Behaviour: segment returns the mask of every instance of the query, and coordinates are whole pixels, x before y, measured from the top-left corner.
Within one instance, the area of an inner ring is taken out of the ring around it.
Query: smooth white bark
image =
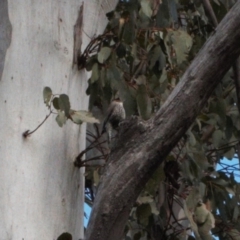
[[[44,86],[50,86],[55,93],[65,93],[69,95],[72,106],[75,110],[87,109],[88,99],[85,93],[88,75],[84,70],[80,72],[72,68],[73,46],[73,27],[76,21],[79,9],[82,1],[74,0],[8,0],[8,7],[9,19],[12,26],[12,32],[10,45],[3,60],[4,67],[0,83],[0,107],[1,111],[0,142],[0,238],[6,240],[25,239],[23,240],[56,239],[62,232],[68,232],[72,234],[74,240],[83,237],[83,215],[84,185],[83,170],[76,169],[73,165],[74,158],[85,146],[85,123],[80,127],[69,121],[63,128],[58,127],[54,116],[50,117],[43,126],[27,139],[23,139],[22,133],[28,129],[33,130],[45,117],[48,111],[43,102],[42,91]],[[83,50],[93,35],[101,33],[106,25],[105,13],[113,9],[116,1],[110,1],[86,0],[84,4],[84,17]]]

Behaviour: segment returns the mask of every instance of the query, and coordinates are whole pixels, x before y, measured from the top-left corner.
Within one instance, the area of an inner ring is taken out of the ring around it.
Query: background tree
[[[216,165],[224,157],[232,159],[237,152],[239,137],[239,113],[237,107],[238,102],[232,70],[228,71],[240,53],[239,42],[240,3],[236,3],[227,16],[222,19],[235,2],[227,1],[163,1],[132,0],[120,2],[116,10],[108,14],[109,24],[104,34],[94,39],[84,53],[81,66],[93,71],[89,81],[90,107],[95,105],[103,106],[118,92],[124,103],[128,116],[138,114],[142,120],[133,119],[125,122],[113,147],[100,181],[86,237],[88,239],[121,239],[124,233],[125,239],[194,239],[190,235],[193,230],[196,239],[211,239],[210,229],[222,239],[239,239],[239,185],[234,178],[233,171],[227,166],[216,172]],[[236,66],[235,71],[235,82],[238,82],[238,71]],[[215,30],[217,21],[221,22]]]
[[[66,93],[70,96],[70,100],[73,108],[79,110],[88,109],[88,98],[85,93],[86,87],[86,81],[88,74],[84,71],[79,72],[75,64],[73,67],[74,27],[77,21],[80,8],[83,2],[74,0],[64,1],[26,1],[12,1],[2,0],[0,4],[0,13],[1,17],[0,26],[0,99],[1,110],[0,147],[1,164],[0,175],[1,181],[0,185],[1,193],[0,207],[1,211],[0,218],[0,239],[37,239],[57,239],[62,232],[69,232],[75,240],[83,237],[83,205],[84,197],[83,193],[84,185],[83,171],[75,168],[73,164],[74,159],[81,149],[85,148],[85,123],[80,127],[69,122],[62,129],[58,127],[55,121],[55,117],[52,117],[33,134],[26,139],[22,137],[22,133],[27,130],[33,130],[44,118],[48,112],[42,98],[43,87],[48,86],[52,88],[55,93]],[[83,15],[82,48],[85,48],[91,37],[102,32],[106,25],[105,13],[111,11],[115,6],[116,0],[111,2],[85,1]]]

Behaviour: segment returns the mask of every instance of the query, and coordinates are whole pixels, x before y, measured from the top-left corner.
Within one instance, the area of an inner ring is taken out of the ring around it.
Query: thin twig
[[[39,129],[48,118],[52,113],[52,110],[50,110],[49,114],[46,116],[42,123],[39,124],[33,131],[29,132],[31,130],[28,130],[23,133],[23,137],[25,138],[32,134]]]

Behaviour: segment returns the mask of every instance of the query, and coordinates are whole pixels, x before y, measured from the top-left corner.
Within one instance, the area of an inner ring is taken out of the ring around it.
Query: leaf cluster
[[[100,121],[93,117],[91,113],[87,111],[83,110],[78,111],[71,109],[71,106],[68,95],[64,94],[53,94],[51,88],[46,86],[43,90],[43,96],[44,102],[49,109],[50,113],[54,113],[58,116],[56,116],[56,120],[59,126],[62,127],[66,122],[69,119],[73,122],[77,124],[82,124],[83,122],[94,123],[100,123],[98,122]],[[52,107],[53,107],[56,112],[53,112]]]

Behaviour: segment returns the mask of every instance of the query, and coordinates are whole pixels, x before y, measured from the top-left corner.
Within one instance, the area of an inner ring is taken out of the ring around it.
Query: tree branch
[[[109,161],[101,178],[97,194],[94,203],[86,235],[86,240],[115,240],[122,239],[124,228],[128,218],[131,209],[142,189],[154,171],[163,161],[190,126],[205,104],[215,88],[224,75],[236,59],[240,53],[240,47],[239,43],[240,35],[239,27],[240,21],[240,2],[238,1],[218,26],[215,33],[206,43],[185,73],[181,80],[167,100],[158,112],[155,117],[146,122],[131,119],[128,126],[123,126],[116,146],[112,151]]]
[[[234,63],[233,67],[234,75],[234,79],[236,90],[237,100],[237,104],[239,112],[240,112],[240,58],[238,58]]]
[[[210,0],[202,0],[204,8],[205,8],[205,10],[209,16],[211,20],[212,21],[215,28],[217,27],[218,23],[217,19],[212,7],[210,2],[208,1]]]

